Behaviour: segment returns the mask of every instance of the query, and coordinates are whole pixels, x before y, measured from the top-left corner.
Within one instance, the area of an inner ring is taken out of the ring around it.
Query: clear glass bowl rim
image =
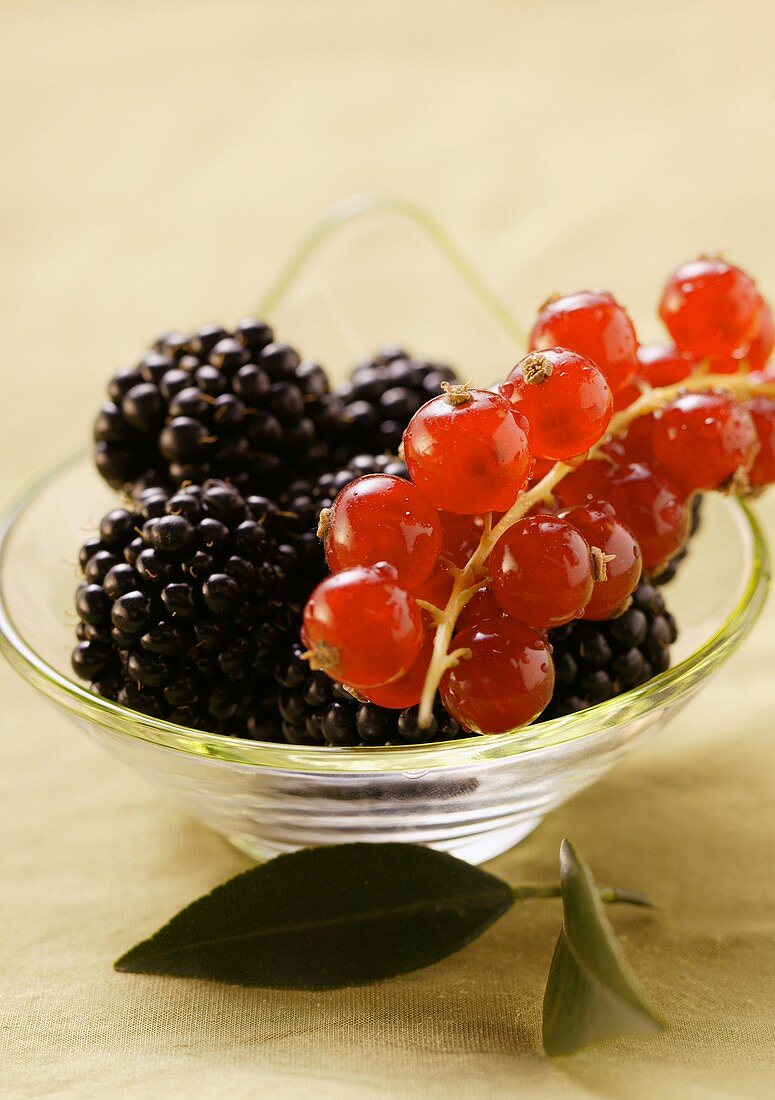
[[[765,603],[770,574],[767,542],[758,520],[746,503],[733,497],[728,500],[751,539],[753,563],[742,594],[734,609],[713,635],[685,659],[640,687],[583,711],[504,734],[470,737],[453,742],[410,746],[341,748],[285,745],[203,733],[147,716],[99,697],[55,669],[26,642],[14,624],[5,597],[5,567],[9,539],[18,520],[40,491],[88,454],[80,449],[35,479],[0,519],[0,647],[16,670],[42,692],[69,711],[115,733],[193,755],[223,762],[307,774],[372,773],[417,774],[431,769],[464,767],[474,762],[496,761],[547,749],[586,737],[591,738],[623,721],[645,715],[651,707],[679,697],[726,659],[752,628]]]

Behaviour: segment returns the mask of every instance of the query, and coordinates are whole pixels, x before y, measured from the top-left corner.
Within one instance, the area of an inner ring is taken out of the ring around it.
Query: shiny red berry
[[[763,303],[753,280],[741,269],[719,258],[708,257],[689,262],[678,268],[667,281],[659,307],[660,315],[677,346],[699,359],[729,354],[752,339],[759,324]]]
[[[637,366],[636,354],[638,343],[634,327],[625,309],[607,292],[584,291],[551,300],[541,310],[530,334],[530,347],[534,350],[544,350],[556,347],[570,348],[592,360],[604,375],[614,393],[623,388],[636,372]]]
[[[654,463],[653,446],[653,432],[656,419],[655,414],[651,412],[638,417],[631,422],[625,434],[606,442],[603,449],[608,454],[620,465],[636,462]]]
[[[591,360],[577,352],[557,347],[538,352],[531,352],[512,369],[499,391],[527,418],[529,426],[528,438],[531,452],[536,457],[555,460],[565,460],[584,453],[601,439],[610,421],[613,405],[611,390],[603,374]]]
[[[457,626],[458,631],[464,630],[470,626],[474,626],[485,620],[496,620],[500,618],[506,618],[506,614],[498,603],[489,587],[482,587],[469,601],[463,609],[458,619]]]
[[[313,592],[304,610],[302,638],[310,653],[310,666],[325,671],[331,678],[357,688],[386,684],[407,672],[418,656],[424,636],[420,611],[413,597],[396,583],[397,572],[391,567],[382,564],[375,568],[356,567],[333,574],[322,581]]]
[[[581,615],[593,592],[594,584],[593,562],[589,544],[578,530],[565,520],[549,514],[542,514],[519,520],[501,537],[490,555],[488,563],[492,592],[501,609],[512,617],[539,629],[546,629],[564,624]]]
[[[762,298],[762,309],[756,332],[748,342],[730,354],[710,358],[709,367],[711,373],[727,374],[741,372],[756,372],[764,370],[771,357],[775,343],[775,323],[771,309]]]
[[[517,621],[503,618],[495,620],[485,620],[456,634],[451,644],[452,650],[462,648],[470,650],[471,655],[445,674],[441,684],[441,697],[446,709],[459,724],[475,733],[494,734],[514,730],[532,721],[543,711],[551,699],[554,683],[554,669],[548,644],[542,635]]]
[[[439,512],[442,532],[441,556],[455,565],[459,568],[464,568],[477,548],[481,540],[484,528],[484,521],[481,516],[473,515],[461,515],[449,512]]]
[[[740,404],[726,393],[687,393],[670,403],[654,421],[652,436],[653,453],[656,460],[668,473],[673,481],[689,492],[719,488],[740,470],[747,470],[753,461],[758,445],[756,430],[750,416]]]
[[[641,395],[642,391],[638,385],[631,382],[617,392],[613,395],[613,411],[616,413],[630,407]]]
[[[451,512],[474,515],[492,511],[505,511],[513,504],[529,473],[530,461],[527,438],[511,412],[510,404],[500,395],[484,390],[469,390],[457,386],[451,393],[432,399],[415,414],[404,433],[404,455],[412,480],[420,491],[438,508]]]
[[[616,515],[612,505],[606,502],[595,502],[585,506],[578,506],[562,511],[559,515],[580,531],[591,547],[597,548],[592,552],[595,559],[595,583],[593,593],[583,612],[583,619],[600,621],[613,618],[625,608],[640,579],[642,571],[642,557],[639,545],[633,534]]]
[[[644,570],[657,574],[681,548],[688,537],[690,526],[690,513],[686,493],[645,463],[633,463],[617,466],[605,461],[589,461],[567,477],[556,487],[556,495],[561,504],[568,506],[603,500],[611,503],[617,515],[632,532],[641,548]]]
[[[748,371],[757,371],[764,370],[770,360],[775,349],[775,319],[769,305],[764,300],[757,332],[750,341],[745,358]]]
[[[452,592],[454,581],[452,576],[443,564],[439,563],[428,578],[411,592],[416,600],[422,600],[442,610],[446,605]]]
[[[397,569],[399,584],[412,590],[433,572],[441,546],[441,526],[437,510],[431,506],[414,485],[402,478],[386,474],[370,474],[352,481],[338,493],[329,516],[324,536],[326,559],[332,572],[358,565],[369,566],[385,560]]]
[[[747,400],[743,405],[754,424],[759,442],[759,449],[747,476],[752,486],[759,487],[775,483],[775,400],[767,397],[757,396]]]
[[[681,351],[673,344],[661,342],[641,345],[638,350],[638,367],[637,378],[654,388],[671,386],[687,378],[697,366],[696,362],[691,355]]]
[[[361,687],[358,692],[369,701],[379,706],[391,709],[403,709],[417,705],[420,701],[425,680],[433,652],[434,634],[426,630],[419,654],[407,672],[390,683],[375,687]]]
[[[552,460],[541,458],[535,458],[533,464],[529,480],[527,484],[529,487],[540,482],[545,475],[550,472],[554,464]]]

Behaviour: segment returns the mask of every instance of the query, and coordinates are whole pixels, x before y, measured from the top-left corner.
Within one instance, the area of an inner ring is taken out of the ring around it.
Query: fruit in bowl
[[[247,319],[230,332],[214,326],[160,338],[135,366],[115,376],[95,424],[96,470],[121,499],[100,496],[84,462],[68,467],[29,498],[7,526],[1,577],[4,650],[28,677],[191,811],[256,856],[315,842],[404,836],[482,860],[521,838],[554,806],[603,772],[629,743],[681,703],[742,637],[764,599],[765,555],[757,529],[744,508],[714,497],[686,570],[688,584],[707,571],[703,545],[726,546],[726,569],[705,603],[681,599],[682,576],[664,597],[657,588],[684,555],[700,491],[765,485],[773,468],[775,385],[745,367],[760,364],[770,314],[762,299],[753,310],[730,308],[725,332],[739,369],[708,374],[719,361],[718,340],[697,320],[691,270],[680,285],[695,314],[691,325],[671,306],[667,318],[680,378],[654,388],[656,357],[638,348],[627,312],[609,295],[584,293],[545,306],[530,350],[493,392],[465,385],[451,368],[386,347],[337,388],[261,322]],[[55,552],[72,553],[82,517],[98,509],[104,517],[81,549],[77,636],[70,673],[62,669],[61,610],[54,615],[45,590],[23,608],[28,563],[39,558],[41,509],[56,500]],[[676,632],[674,603],[685,649],[669,669]],[[57,643],[41,637],[35,614],[56,629]],[[387,452],[403,433],[403,457]],[[547,334],[557,331],[567,346],[554,347]]]

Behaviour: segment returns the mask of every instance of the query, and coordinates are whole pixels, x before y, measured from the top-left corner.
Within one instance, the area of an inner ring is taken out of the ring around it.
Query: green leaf
[[[282,988],[325,989],[365,983],[412,971],[446,958],[476,938],[514,903],[510,887],[497,878],[447,854],[407,843],[353,844],[307,849],[280,857],[237,876],[188,906],[153,936],[127,952],[114,966],[121,971],[210,979],[243,985]]]
[[[543,1046],[548,1055],[570,1054],[588,1045],[610,1039],[657,1032],[665,1025],[649,1006],[626,959],[604,910],[600,894],[589,868],[567,840],[563,840],[560,851],[561,885],[564,921],[551,964],[543,1004]]]

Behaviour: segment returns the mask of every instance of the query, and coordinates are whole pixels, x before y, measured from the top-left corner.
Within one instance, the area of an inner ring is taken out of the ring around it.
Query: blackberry
[[[272,330],[263,322],[244,318],[232,332],[217,326],[203,326],[191,334],[170,333],[160,337],[135,366],[118,371],[107,387],[109,399],[99,411],[94,425],[95,461],[99,473],[114,489],[203,482],[212,476],[227,480],[244,491],[255,491],[274,496],[298,475],[331,466],[333,448],[341,435],[342,401],[331,393],[327,375],[320,365],[304,360],[288,345],[276,342]]]
[[[299,632],[301,610],[310,590],[299,553],[285,536],[284,518],[278,508],[263,497],[243,497],[235,487],[216,479],[177,490],[150,487],[141,492],[130,507],[113,509],[101,520],[98,537],[87,540],[80,555],[83,580],[76,594],[78,644],[72,655],[73,669],[99,694],[131,708],[193,728],[269,740],[280,738],[273,671],[279,655]]]
[[[386,345],[379,349],[375,357],[359,363],[348,380],[337,386],[334,392],[344,407],[339,458],[343,461],[354,452],[398,452],[403,433],[411,418],[423,404],[440,393],[442,381],[457,382],[461,381],[454,369],[449,366],[412,357],[399,346]]]
[[[586,622],[578,620],[549,632],[556,672],[555,690],[548,708],[540,717],[540,721],[579,711],[618,695],[647,681],[670,666],[670,646],[677,638],[676,622],[666,607],[664,598],[651,579],[645,577],[635,590],[631,607],[620,617],[603,622]]]
[[[297,745],[325,745],[334,747],[404,745],[454,740],[466,735],[438,701],[434,711],[434,719],[429,729],[421,729],[417,722],[417,707],[398,711],[359,701],[320,671],[312,671],[302,656],[302,647],[295,643],[274,673],[279,687],[278,704],[283,739]]]

